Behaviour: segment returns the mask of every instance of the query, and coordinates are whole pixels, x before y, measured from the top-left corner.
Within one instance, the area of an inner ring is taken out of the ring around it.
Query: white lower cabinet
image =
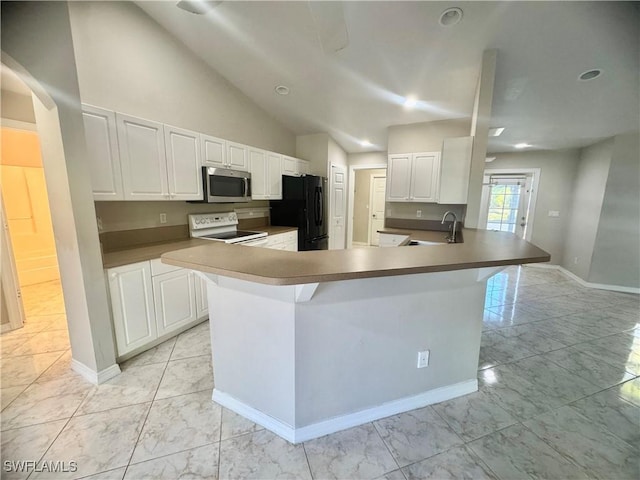
[[[291,251],[298,251],[298,235],[297,231],[292,231],[279,234],[271,235],[267,236],[267,243],[265,246],[265,248],[277,249]]]
[[[196,298],[196,312],[197,318],[202,318],[208,315],[208,301],[206,280],[202,278],[194,273],[195,288]]]
[[[192,271],[186,269],[164,266],[158,259],[107,269],[107,275],[111,299],[113,319],[117,345],[118,357],[137,350],[143,351],[144,347],[163,337],[169,338],[171,333],[182,329],[207,315],[207,309],[201,308],[203,301],[198,295],[197,290],[202,287]],[[206,306],[206,289],[204,295],[204,303]]]
[[[172,331],[184,326],[197,319],[195,295],[195,288],[193,274],[190,270],[182,269],[153,277],[153,286],[156,317],[158,336],[164,335]]]

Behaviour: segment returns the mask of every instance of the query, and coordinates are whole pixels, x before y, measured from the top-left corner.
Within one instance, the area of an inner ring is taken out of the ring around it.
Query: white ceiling
[[[337,2],[314,4],[307,2],[224,2],[205,15],[195,15],[176,8],[175,3],[141,1],[136,4],[227,79],[296,134],[327,132],[348,152],[386,150],[387,126],[471,116],[483,50],[493,48],[499,50],[491,125],[506,127],[504,134],[490,140],[489,152],[511,151],[515,143],[528,142],[532,149],[553,149],[586,146],[608,136],[639,128],[639,38],[640,12],[637,4],[617,2]],[[446,28],[437,24],[441,13],[450,6],[462,7],[465,15],[458,25]],[[577,82],[578,74],[595,67],[603,70],[601,77],[588,82]],[[414,95],[422,102],[411,112],[401,105],[406,95]],[[279,84],[290,87],[289,96],[278,96],[273,89]],[[335,52],[329,47],[344,44],[346,27],[347,47]],[[370,139],[372,147],[361,147],[359,140]]]

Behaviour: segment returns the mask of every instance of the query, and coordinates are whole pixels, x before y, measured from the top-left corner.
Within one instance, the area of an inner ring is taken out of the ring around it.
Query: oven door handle
[[[249,195],[249,185],[248,178],[246,177],[243,178],[244,182],[244,197],[248,197]]]

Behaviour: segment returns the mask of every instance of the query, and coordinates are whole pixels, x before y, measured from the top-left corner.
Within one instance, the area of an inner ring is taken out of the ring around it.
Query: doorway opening
[[[485,170],[484,175],[480,217],[481,218],[480,227],[490,230],[510,232],[526,240],[530,240],[533,232],[533,223],[537,190],[537,181],[539,177],[539,169],[527,170],[521,169],[497,170]]]
[[[350,219],[348,237],[348,248],[357,247],[370,247],[377,246],[379,242],[379,232],[384,226],[386,189],[386,165],[376,165],[374,166],[365,166],[351,167],[351,172]]]
[[[11,266],[12,279],[3,278],[3,304],[19,306],[6,319],[3,314],[1,329],[3,333],[16,330],[10,349],[4,352],[5,356],[12,357],[42,351],[69,351],[68,329],[46,182],[40,141],[35,120],[31,90],[13,71],[2,64],[2,94],[3,108],[1,135],[2,141],[0,167],[0,194],[2,198],[3,240],[7,242],[8,261]],[[18,340],[23,334],[25,338],[38,335],[47,340],[26,342],[22,346]]]

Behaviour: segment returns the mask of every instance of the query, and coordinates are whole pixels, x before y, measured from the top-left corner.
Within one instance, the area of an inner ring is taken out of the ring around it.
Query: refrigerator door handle
[[[316,187],[315,191],[316,201],[316,206],[315,211],[316,217],[315,222],[316,220],[316,226],[321,226],[323,221],[323,208],[322,201],[321,188],[320,187]]]

